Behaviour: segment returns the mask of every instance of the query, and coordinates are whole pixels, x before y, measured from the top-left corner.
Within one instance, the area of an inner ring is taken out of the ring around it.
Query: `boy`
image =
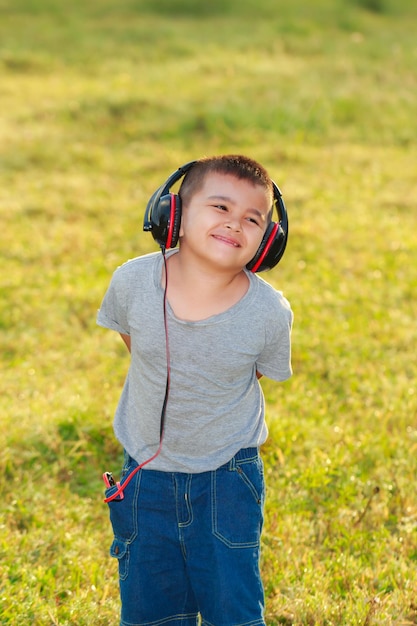
[[[263,374],[280,382],[291,376],[290,345],[292,313],[286,299],[253,272],[264,267],[277,245],[278,251],[269,266],[277,263],[285,248],[287,233],[271,219],[274,204],[285,211],[279,192],[266,171],[258,162],[238,154],[201,159],[181,168],[152,197],[147,208],[144,228],[151,231],[163,251],[130,260],[116,270],[97,317],[98,324],[119,331],[131,355],[130,367],[115,417],[114,430],[126,453],[121,482],[116,485],[109,474],[105,475],[114,539],[110,553],[118,559],[121,600],[121,626],[190,626],[199,623],[208,626],[264,626],[264,600],[259,568],[260,537],[263,523],[264,483],[259,447],[267,440],[263,395],[258,380]],[[177,197],[168,193],[170,186],[185,174]]]

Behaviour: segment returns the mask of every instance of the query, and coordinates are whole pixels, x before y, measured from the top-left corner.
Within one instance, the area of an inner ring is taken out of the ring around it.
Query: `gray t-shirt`
[[[248,290],[241,300],[224,312],[200,321],[185,321],[177,318],[167,302],[170,384],[166,409],[164,434],[161,452],[146,468],[167,471],[194,473],[213,470],[231,459],[240,448],[260,446],[268,438],[264,415],[264,398],[255,371],[275,380],[282,381],[292,376],[290,341],[292,314],[288,301],[281,294],[257,275],[247,272],[250,284]],[[114,421],[115,435],[127,451],[139,464],[154,456],[159,444],[160,421],[167,379],[167,364],[163,309],[163,288],[161,284],[163,261],[162,253],[153,253],[127,261],[116,270],[97,316],[97,324],[131,336],[131,362]]]

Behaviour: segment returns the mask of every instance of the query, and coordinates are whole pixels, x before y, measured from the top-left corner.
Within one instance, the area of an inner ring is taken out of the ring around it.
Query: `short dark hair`
[[[185,176],[178,192],[183,205],[187,205],[195,193],[201,189],[208,174],[214,173],[231,175],[239,179],[248,181],[255,185],[261,185],[270,196],[272,208],[274,195],[273,186],[271,179],[266,169],[260,164],[251,158],[241,155],[230,154],[226,155],[207,157],[197,160]]]

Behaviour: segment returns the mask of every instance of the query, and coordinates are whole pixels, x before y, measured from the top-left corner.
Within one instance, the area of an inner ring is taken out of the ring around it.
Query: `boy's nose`
[[[239,220],[234,218],[230,218],[230,216],[225,225],[228,228],[232,230],[239,231],[241,230],[241,225]]]

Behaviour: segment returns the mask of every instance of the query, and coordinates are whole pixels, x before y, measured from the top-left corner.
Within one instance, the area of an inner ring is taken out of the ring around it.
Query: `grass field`
[[[417,293],[417,77],[417,8],[412,0],[227,0],[202,3],[192,0],[71,0],[0,0],[0,197],[1,229],[0,338],[1,342],[0,423],[2,434],[0,453],[0,623],[14,626],[117,625],[119,608],[116,563],[107,555],[112,536],[102,495],[101,472],[120,468],[121,454],[112,432],[112,418],[127,368],[127,354],[118,336],[95,326],[95,315],[114,268],[130,257],[157,249],[151,237],[140,230],[147,198],[178,165],[205,154],[242,151],[264,163],[282,190],[290,217],[290,244],[281,265],[265,277],[290,299],[295,315],[293,338],[293,378],[281,386],[263,379],[271,437],[263,450],[269,488],[262,556],[269,626],[404,626],[417,623],[417,391],[416,387]]]

